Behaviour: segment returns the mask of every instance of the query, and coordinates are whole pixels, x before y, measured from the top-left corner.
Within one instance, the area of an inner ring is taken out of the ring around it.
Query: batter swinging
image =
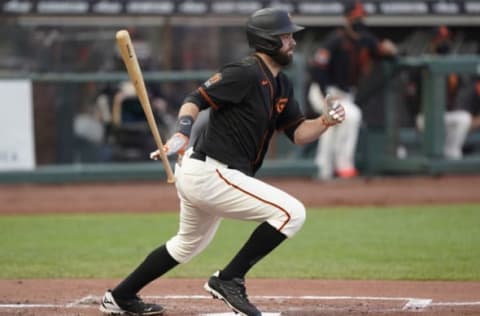
[[[275,130],[281,130],[296,144],[305,144],[316,140],[328,127],[342,122],[345,117],[344,109],[339,103],[327,98],[325,114],[313,120],[306,120],[294,98],[292,84],[281,69],[291,62],[296,44],[292,34],[304,28],[293,23],[288,13],[284,10],[267,8],[256,11],[250,17],[247,24],[248,44],[256,50],[253,54],[236,63],[228,64],[187,97],[179,112],[178,131],[167,142],[164,149],[168,155],[179,154],[179,160],[175,167],[176,185],[180,202],[180,226],[176,235],[151,253],[139,267],[116,287],[105,294],[100,309],[106,313],[127,312],[134,315],[160,315],[165,309],[159,305],[144,302],[136,295],[142,288],[180,263],[185,263],[203,250],[213,238],[222,218],[256,221],[259,225],[244,245],[226,266],[212,275],[204,287],[215,297],[223,300],[231,309],[243,315],[261,315],[260,311],[248,300],[244,281],[245,275],[260,260],[287,238],[292,237],[302,226],[305,220],[305,207],[300,201],[279,189],[255,178],[255,174],[262,164],[270,140]],[[209,123],[192,148],[185,152],[193,123],[199,112],[211,107]],[[158,151],[151,154],[151,159],[159,159]]]

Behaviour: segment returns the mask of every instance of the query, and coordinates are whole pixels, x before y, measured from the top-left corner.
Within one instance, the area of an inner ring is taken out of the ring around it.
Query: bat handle
[[[175,183],[176,180],[173,172],[167,157],[165,154],[162,158],[164,167],[165,166],[167,166],[165,169],[166,174],[167,178],[167,183]],[[163,152],[163,149],[159,149],[162,150]]]
[[[167,156],[163,148],[163,143],[161,139],[160,134],[158,130],[152,115],[148,115],[147,117],[147,121],[150,126],[157,148],[160,154],[160,159],[162,160],[167,178],[167,183],[175,183],[175,177],[170,164]]]

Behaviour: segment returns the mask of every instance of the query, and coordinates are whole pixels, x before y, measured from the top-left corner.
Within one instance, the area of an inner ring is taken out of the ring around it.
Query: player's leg
[[[220,217],[197,210],[194,212],[181,212],[181,217],[180,226],[177,234],[166,243],[166,246],[169,252],[179,263],[185,263],[204,250],[212,240],[219,226],[221,219]]]
[[[116,287],[111,291],[107,291],[102,302],[101,310],[105,313],[109,314],[123,312],[127,312],[134,315],[160,315],[165,310],[160,305],[148,303],[145,303],[136,295],[141,289],[173,268],[180,263],[184,263],[203,250],[212,239],[219,225],[219,218],[182,204],[180,214],[180,227],[178,233],[165,244],[152,251],[138,267]]]
[[[106,314],[120,314],[127,313],[131,315],[160,315],[164,313],[164,308],[158,304],[146,303],[136,295],[146,285],[155,279],[159,277],[177,265],[178,263],[168,252],[164,244],[156,249],[152,251],[138,267],[112,290],[108,290],[103,297],[100,308],[101,311]]]
[[[235,219],[252,220],[262,223],[254,231],[244,245],[227,265],[220,271],[214,274],[204,287],[215,296],[221,298],[234,310],[249,315],[261,315],[257,308],[248,300],[244,283],[244,278],[246,274],[256,263],[267,255],[288,237],[292,237],[302,226],[305,220],[305,209],[302,203],[293,197],[281,190],[254,178],[245,175],[237,170],[227,169],[217,169],[217,177],[210,182],[211,195],[209,201],[211,200],[210,211],[221,216]]]
[[[346,117],[343,123],[336,126],[337,130],[337,135],[334,146],[335,150],[335,168],[338,176],[344,178],[348,178],[358,175],[355,166],[355,155],[359,132],[362,119],[362,113],[358,106],[351,102],[350,98],[342,98],[341,103],[345,108]]]
[[[331,127],[322,134],[318,141],[317,151],[316,149],[315,164],[318,169],[318,173],[317,177],[322,180],[328,180],[333,178],[334,172],[334,151],[336,130],[338,126]]]
[[[180,263],[184,263],[203,250],[212,239],[220,223],[220,219],[218,216],[204,212],[189,201],[189,200],[184,194],[199,189],[194,186],[202,185],[188,177],[191,175],[185,175],[177,165],[175,174],[177,179],[177,183],[192,183],[189,185],[183,185],[181,190],[179,190],[180,204],[180,223],[178,233],[163,245],[152,251],[140,265],[127,277],[111,291],[109,290],[105,295],[100,309],[105,313],[109,314],[122,313],[126,312],[133,315],[160,315],[165,310],[160,305],[145,303],[137,296],[138,292],[149,283],[166,273]]]
[[[243,277],[252,266],[287,238],[293,237],[303,225],[306,214],[304,205],[298,200],[285,192],[262,181],[245,175],[235,170],[218,170],[217,190],[220,190],[216,199],[217,203],[212,208],[215,212],[229,218],[256,221],[261,223],[254,231],[244,246],[228,266],[222,272],[225,277]]]
[[[468,111],[459,110],[457,111],[450,111],[445,113],[445,136],[444,153],[446,158],[451,159],[461,159],[463,155],[462,148],[464,144],[470,128],[472,119],[471,115]]]
[[[182,205],[180,213],[180,222],[179,229],[176,235],[169,240],[163,245],[151,252],[143,262],[124,280],[113,290],[115,296],[124,298],[134,296],[147,284],[166,273],[180,263],[184,263],[203,250],[212,239],[219,225],[219,218],[215,216],[193,209],[187,206]]]
[[[305,220],[305,208],[302,202],[282,190],[260,180],[246,175],[238,170],[217,168],[216,172],[216,176],[211,179],[209,191],[211,191],[208,199],[204,208],[207,211],[222,217],[243,220],[256,221],[261,223],[266,222],[278,232],[288,237],[292,237],[302,226]]]

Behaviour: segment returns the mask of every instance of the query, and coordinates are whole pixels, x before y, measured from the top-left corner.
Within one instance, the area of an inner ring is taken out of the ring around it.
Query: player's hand
[[[396,46],[392,41],[388,39],[384,39],[380,44],[380,47],[382,54],[390,56],[393,56],[398,54],[398,50]]]
[[[179,132],[177,132],[167,141],[163,148],[163,150],[167,156],[170,156],[175,154],[182,155],[183,155],[189,142],[189,138],[183,134]],[[158,160],[161,156],[160,154],[160,150],[159,149],[149,154],[150,155],[150,159],[154,160]]]
[[[325,125],[330,126],[336,125],[343,122],[345,118],[345,111],[343,107],[338,100],[330,95],[327,95],[323,107],[322,121]]]

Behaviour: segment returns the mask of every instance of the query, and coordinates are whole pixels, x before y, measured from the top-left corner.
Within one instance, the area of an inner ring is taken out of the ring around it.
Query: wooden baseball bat
[[[129,34],[127,30],[119,30],[116,34],[116,40],[131,81],[132,81],[144,112],[150,129],[152,133],[166,172],[168,183],[175,183],[175,178],[168,159],[163,149],[163,143],[160,136],[156,122],[154,118],[150,102],[148,96],[142,73],[133,45]]]

